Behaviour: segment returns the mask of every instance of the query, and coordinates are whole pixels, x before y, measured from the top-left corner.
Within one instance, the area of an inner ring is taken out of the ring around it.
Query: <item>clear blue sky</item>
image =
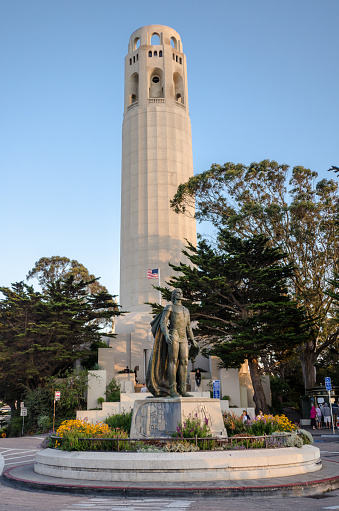
[[[176,3],[100,0],[0,0],[0,101],[1,249],[0,286],[22,280],[40,257],[58,255],[76,259],[97,275],[113,294],[119,293],[120,181],[124,64],[130,34],[141,26],[152,24],[168,25],[180,33],[187,59],[190,112],[192,125],[194,166],[197,173],[207,169],[212,163],[241,162],[246,164],[266,158],[293,165],[303,165],[317,171],[324,177],[336,177],[325,171],[333,164],[339,166],[339,75],[338,66],[339,44],[339,0],[208,0],[184,0]]]

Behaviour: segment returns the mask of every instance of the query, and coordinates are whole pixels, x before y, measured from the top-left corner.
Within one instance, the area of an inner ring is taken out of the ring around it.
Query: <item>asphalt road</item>
[[[73,495],[20,490],[0,484],[0,511],[82,511],[86,510],[105,511],[195,511],[199,510],[208,511],[243,511],[247,509],[254,511],[258,510],[291,511],[339,510],[339,490],[314,497],[292,497],[288,498],[264,497],[260,496],[243,498],[239,497],[218,499],[208,498],[194,498],[190,499],[178,498],[142,498],[128,499],[82,495]],[[38,449],[41,442],[41,438],[32,437],[16,439],[0,439],[0,451],[5,459],[5,468],[9,468],[26,463],[31,463],[35,453]],[[327,438],[314,444],[320,448],[322,458],[338,464],[338,475],[339,473],[339,440],[331,441]]]

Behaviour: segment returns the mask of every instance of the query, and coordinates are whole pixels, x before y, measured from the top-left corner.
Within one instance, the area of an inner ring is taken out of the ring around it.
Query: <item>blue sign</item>
[[[325,377],[325,386],[327,391],[331,391],[331,378],[329,377]]]
[[[220,380],[213,380],[213,398],[221,399],[220,398]]]

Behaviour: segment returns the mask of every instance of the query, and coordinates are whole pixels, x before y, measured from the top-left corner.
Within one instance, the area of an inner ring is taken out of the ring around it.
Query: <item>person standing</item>
[[[331,410],[328,404],[329,403],[325,403],[322,409],[323,418],[324,422],[324,427],[330,428],[331,426]]]
[[[316,420],[317,414],[316,409],[314,405],[313,404],[310,411],[311,427],[315,430],[316,428]]]
[[[195,379],[197,387],[199,387],[201,383],[201,373],[199,368],[196,370]]]
[[[321,425],[322,421],[322,417],[321,410],[318,405],[316,408],[317,415],[316,419],[317,423],[317,428],[320,429],[321,429],[322,423]]]
[[[337,422],[337,418],[339,414],[339,408],[337,403],[333,403],[332,406],[332,408],[333,424],[336,428]]]

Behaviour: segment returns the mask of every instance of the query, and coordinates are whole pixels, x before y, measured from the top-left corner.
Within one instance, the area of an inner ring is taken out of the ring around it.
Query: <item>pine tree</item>
[[[86,359],[90,353],[90,347],[92,343],[100,341],[101,332],[96,320],[109,319],[120,312],[112,309],[113,296],[104,291],[94,294],[88,291],[89,282],[76,280],[71,276],[63,280],[59,279],[49,284],[44,294],[37,292],[31,287],[22,282],[14,284],[11,288],[1,287],[0,292],[5,296],[0,302],[0,393],[6,401],[18,399],[23,390],[31,390],[43,385],[45,379],[69,368],[76,359]]]
[[[185,252],[193,266],[182,264],[173,267],[179,274],[171,279],[170,285],[181,288],[189,304],[192,320],[198,320],[198,326],[195,335],[205,347],[207,353],[219,357],[224,367],[239,367],[244,361],[248,360],[257,411],[268,411],[267,405],[261,381],[261,376],[263,369],[262,361],[275,364],[289,357],[305,339],[306,331],[304,312],[288,295],[287,282],[293,271],[292,267],[283,263],[284,255],[280,249],[271,247],[266,237],[260,235],[245,239],[234,236],[226,230],[219,230],[219,248],[214,248],[203,239],[195,249],[191,244]],[[169,299],[168,290],[163,290],[165,298]]]

